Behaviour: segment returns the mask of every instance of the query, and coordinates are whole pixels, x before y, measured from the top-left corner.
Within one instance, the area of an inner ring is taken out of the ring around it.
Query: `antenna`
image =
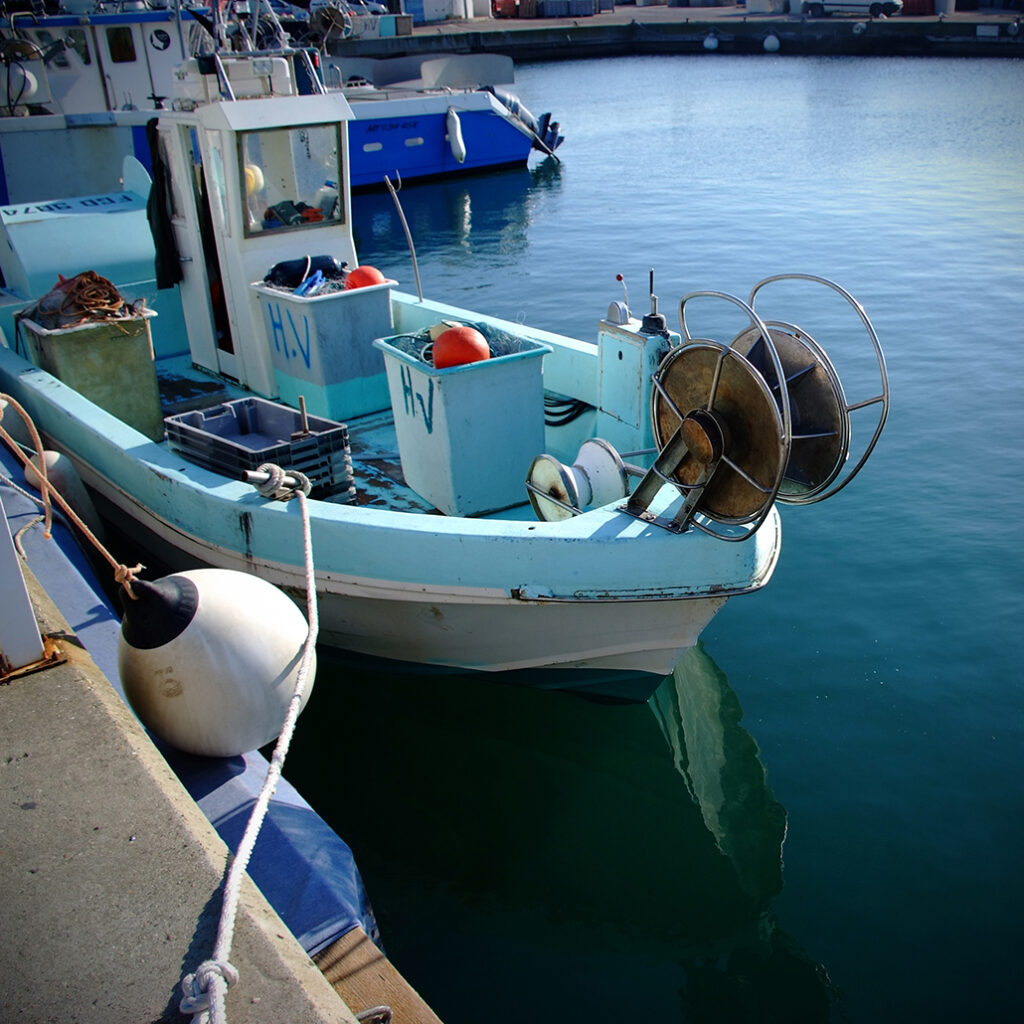
[[[649,290],[651,307],[650,312],[643,317],[641,330],[646,334],[658,334],[668,338],[668,331],[666,318],[658,312],[658,300],[654,290],[654,268],[649,271]]]

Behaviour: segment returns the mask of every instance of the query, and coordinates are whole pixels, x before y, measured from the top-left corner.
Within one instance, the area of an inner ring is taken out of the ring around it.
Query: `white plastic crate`
[[[488,360],[438,370],[421,356],[430,338],[425,335],[402,335],[377,340],[374,344],[383,352],[403,474],[409,486],[446,515],[475,515],[510,507],[526,500],[525,479],[531,462],[544,446],[544,412],[542,356],[552,350],[546,345],[474,324],[487,337],[493,355]]]

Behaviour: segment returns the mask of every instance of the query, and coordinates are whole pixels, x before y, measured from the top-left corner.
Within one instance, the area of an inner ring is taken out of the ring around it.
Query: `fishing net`
[[[535,342],[521,338],[491,324],[471,321],[457,324],[452,320],[452,326],[464,326],[473,328],[480,332],[487,342],[492,358],[516,354],[537,346]],[[432,360],[433,344],[428,327],[419,331],[394,336],[386,340],[392,347],[429,365],[433,365]]]
[[[26,318],[49,330],[73,327],[98,321],[131,318],[141,314],[145,301],[141,299],[132,304],[126,302],[112,283],[94,271],[85,271],[69,279],[59,275],[59,281],[50,292],[22,314],[21,318]]]

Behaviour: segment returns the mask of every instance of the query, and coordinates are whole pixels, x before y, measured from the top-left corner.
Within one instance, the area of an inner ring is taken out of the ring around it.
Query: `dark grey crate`
[[[312,484],[311,496],[319,498],[348,493],[348,501],[355,497],[347,425],[321,417],[307,416],[308,435],[293,438],[301,429],[300,414],[292,408],[263,399],[252,397],[232,401],[208,408],[169,416],[165,420],[170,445],[198,465],[235,479],[242,478],[245,470],[254,470],[264,463],[273,463],[284,469],[294,469],[306,475]]]

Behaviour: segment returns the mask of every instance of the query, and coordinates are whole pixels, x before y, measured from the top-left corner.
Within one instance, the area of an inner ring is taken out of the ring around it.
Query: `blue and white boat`
[[[784,279],[762,281],[746,300],[710,291],[684,297],[679,331],[670,329],[652,293],[650,311],[638,317],[620,300],[598,315],[596,343],[504,321],[400,291],[392,280],[332,290],[329,279],[346,263],[349,286],[361,275],[351,229],[347,126],[353,111],[338,91],[302,96],[294,89],[296,55],[240,56],[186,64],[174,108],[161,113],[155,182],[129,158],[121,190],[89,197],[2,207],[3,328],[8,347],[0,347],[0,386],[28,408],[50,445],[70,456],[104,515],[171,567],[209,565],[255,573],[302,600],[304,581],[299,503],[263,497],[245,474],[263,460],[309,476],[322,641],[373,658],[488,672],[537,669],[528,682],[614,692],[624,672],[630,694],[647,695],[728,599],[766,585],[781,553],[779,501],[807,504],[836,493],[863,464],[883,428],[889,402],[885,363],[874,330],[859,304],[835,284],[804,276],[796,280],[841,295],[876,367],[877,391],[850,401],[827,354],[804,329],[760,313]],[[148,311],[108,324],[55,327],[16,317],[63,278],[89,269],[113,283],[129,303],[145,298]],[[729,341],[695,338],[687,320],[694,304],[707,301],[738,311],[745,327]],[[491,358],[445,366],[432,349],[454,324],[485,337]],[[860,458],[852,443],[851,415],[862,408],[876,423]],[[160,244],[156,280],[146,198]]]
[[[175,71],[186,59],[213,52],[218,23],[206,7],[156,7],[143,3],[93,6],[66,0],[65,5],[38,11],[8,12],[0,17],[0,44],[4,69],[0,82],[0,204],[103,191],[120,173],[120,160],[129,153],[151,169],[145,124],[169,104],[175,89]],[[438,58],[355,59],[329,56],[314,49],[322,81],[345,94],[352,108],[349,187],[383,187],[384,175],[408,181],[525,164],[534,150],[551,155],[563,139],[548,113],[536,118],[508,90],[515,78],[512,59],[495,55],[455,55]],[[236,18],[223,29],[231,46],[255,46],[244,22]],[[268,6],[259,25],[268,25],[268,49],[290,45]],[[294,88],[312,88],[301,71]]]

